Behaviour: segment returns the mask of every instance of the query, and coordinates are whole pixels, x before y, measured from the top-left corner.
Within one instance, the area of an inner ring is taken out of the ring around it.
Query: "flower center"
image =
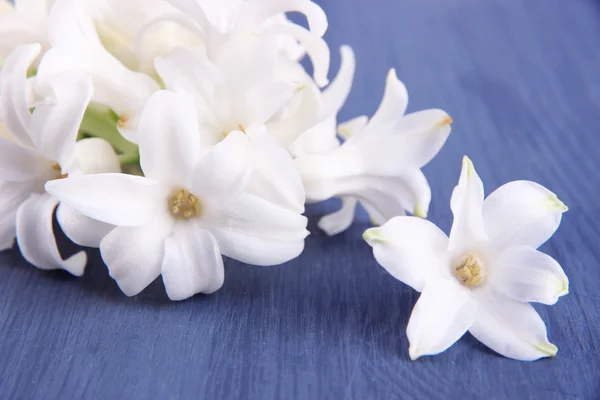
[[[188,219],[194,217],[199,217],[201,214],[201,206],[199,198],[185,189],[177,189],[168,197],[168,206],[169,210],[174,217],[184,219]]]
[[[233,130],[238,130],[245,134],[247,134],[245,128],[242,124],[238,124],[236,129],[228,130],[225,129],[221,131],[221,135],[224,137],[228,136]]]
[[[481,282],[483,277],[481,271],[481,266],[479,261],[473,253],[469,253],[454,269],[454,273],[458,280],[464,285],[471,288],[477,286]]]
[[[54,163],[51,168],[52,168],[52,171],[54,171],[55,175],[54,177],[49,180],[54,180],[63,179],[67,177],[67,174],[63,174],[60,166],[58,163]]]

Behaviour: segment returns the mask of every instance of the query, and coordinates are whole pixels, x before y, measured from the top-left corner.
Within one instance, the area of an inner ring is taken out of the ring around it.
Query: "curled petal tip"
[[[453,121],[451,117],[448,115],[436,123],[436,128],[440,128],[446,126],[451,125]]]
[[[420,204],[416,204],[414,207],[413,212],[413,216],[424,219],[428,218],[427,217],[427,213],[424,209]]]
[[[372,245],[378,242],[382,242],[384,241],[383,237],[380,232],[379,228],[368,228],[363,234],[363,239],[370,245]]]
[[[421,357],[422,355],[423,354],[412,347],[409,347],[409,356],[411,361],[415,361]]]
[[[534,345],[539,351],[543,353],[548,357],[553,357],[557,355],[558,349],[555,345],[549,342],[545,343],[538,343]]]
[[[464,157],[463,155],[462,168],[462,173],[466,172],[467,176],[467,178],[471,178],[474,174],[475,169],[473,164],[469,157],[465,155]]]
[[[559,281],[558,280],[556,289],[558,298],[559,297],[561,297],[569,293],[569,283],[568,279],[563,279]]]
[[[556,195],[552,195],[546,198],[546,204],[551,210],[556,211],[563,213],[569,210],[569,209],[563,202],[558,199]]]

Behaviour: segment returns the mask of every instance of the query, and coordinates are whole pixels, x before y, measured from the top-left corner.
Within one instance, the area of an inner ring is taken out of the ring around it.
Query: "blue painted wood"
[[[134,299],[122,295],[94,251],[87,274],[80,280],[59,272],[41,272],[25,264],[16,251],[0,253],[0,397],[10,399],[154,399],[393,399],[397,398],[584,399],[600,399],[600,142],[600,3],[594,0],[322,0],[330,19],[329,42],[335,47],[347,42],[356,49],[358,63],[356,83],[342,118],[373,112],[380,100],[388,67],[396,67],[411,93],[410,111],[440,106],[454,117],[454,130],[444,150],[425,170],[434,191],[430,218],[447,231],[450,225],[449,196],[458,179],[461,155],[469,154],[486,184],[488,193],[503,183],[518,179],[532,179],[552,189],[570,208],[558,233],[542,249],[562,263],[571,280],[571,293],[553,307],[538,307],[559,352],[556,358],[527,364],[500,358],[468,335],[444,354],[409,362],[405,326],[418,294],[391,277],[376,264],[360,235],[368,225],[363,212],[350,231],[329,239],[315,229],[316,217],[338,206],[334,201],[308,209],[312,234],[301,257],[281,267],[261,268],[226,262],[226,283],[219,293],[170,304],[159,281]]]

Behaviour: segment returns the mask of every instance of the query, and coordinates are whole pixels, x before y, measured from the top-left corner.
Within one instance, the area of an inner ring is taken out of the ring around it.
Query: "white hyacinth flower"
[[[7,58],[0,76],[2,99],[2,115],[6,129],[0,140],[0,251],[12,247],[15,235],[24,258],[32,264],[42,269],[64,269],[77,276],[82,275],[86,262],[85,252],[80,252],[63,261],[57,248],[52,227],[52,217],[59,200],[44,192],[45,182],[76,174],[119,171],[119,162],[111,146],[100,139],[88,139],[76,143],[79,125],[92,94],[91,80],[86,77],[66,76],[58,78],[51,84],[52,95],[35,106],[33,113],[29,112],[28,89],[26,78],[27,70],[40,53],[40,44],[18,46]],[[84,217],[62,204],[58,207],[57,218],[64,231],[76,241],[85,245],[96,245],[111,227]],[[96,234],[91,234],[87,228],[92,228]]]
[[[363,236],[372,247],[376,260],[393,276],[422,293],[414,308],[407,327],[410,359],[443,352],[468,331],[486,346],[507,357],[520,360],[533,360],[556,355],[557,347],[548,341],[545,324],[529,302],[553,304],[562,296],[568,293],[569,282],[560,265],[552,258],[536,249],[550,238],[556,230],[567,207],[551,192],[537,183],[526,181],[516,181],[503,185],[484,200],[483,184],[469,159],[465,156],[459,182],[452,195],[451,204],[454,220],[449,238],[431,222],[413,217],[396,217],[381,227],[368,229]]]
[[[222,141],[230,132],[238,130],[247,135],[251,152],[252,174],[246,190],[298,213],[304,212],[305,194],[301,179],[292,158],[285,148],[278,143],[275,135],[271,135],[265,125],[276,112],[303,87],[293,82],[276,79],[276,58],[268,56],[273,41],[263,36],[251,37],[242,37],[229,41],[223,49],[217,62],[212,62],[204,54],[184,49],[177,49],[168,56],[156,58],[156,68],[167,89],[190,94],[195,100],[200,125],[204,134],[200,139],[202,144],[210,146]]]
[[[139,143],[141,164],[145,177],[117,174],[90,175],[49,182],[45,187],[48,191],[87,216],[117,226],[100,244],[100,249],[111,275],[126,295],[136,295],[161,274],[169,297],[173,300],[181,300],[199,293],[210,293],[220,288],[224,278],[222,254],[254,265],[273,265],[282,263],[299,255],[303,248],[307,222],[306,217],[244,191],[252,172],[248,139],[241,131],[234,131],[213,147],[202,146],[201,137],[207,135],[199,125],[193,98],[185,94],[160,91],[151,97],[141,118],[140,129],[144,132]]]
[[[329,235],[338,234],[348,228],[352,222],[356,205],[360,201],[375,224],[381,225],[396,215],[404,215],[406,210],[415,216],[426,217],[431,199],[431,189],[421,170],[439,151],[450,134],[452,120],[443,110],[434,109],[405,114],[409,98],[406,89],[392,69],[388,75],[383,99],[377,111],[370,120],[360,117],[339,126],[338,130],[347,138],[343,144],[328,152],[301,155],[295,160],[303,180],[308,201],[316,202],[339,196],[343,200],[342,210],[322,218],[318,225]]]

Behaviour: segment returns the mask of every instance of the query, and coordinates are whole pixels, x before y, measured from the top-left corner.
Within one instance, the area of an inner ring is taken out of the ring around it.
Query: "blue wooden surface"
[[[405,326],[418,294],[391,277],[376,264],[360,234],[368,226],[364,213],[348,232],[329,239],[316,230],[316,217],[338,206],[336,202],[309,208],[311,234],[303,256],[281,267],[261,268],[226,262],[226,284],[218,293],[179,303],[168,302],[159,280],[136,298],[126,298],[109,277],[97,253],[93,252],[87,274],[81,280],[59,272],[41,272],[25,264],[16,251],[0,253],[0,397],[8,399],[160,398],[255,399],[393,399],[397,398],[600,399],[600,24],[600,1],[584,0],[322,0],[330,19],[329,41],[334,48],[344,43],[354,46],[358,62],[356,83],[342,118],[373,113],[381,97],[387,68],[396,66],[411,95],[410,111],[440,106],[454,117],[454,130],[444,150],[425,170],[434,191],[430,218],[447,231],[450,225],[449,196],[458,179],[461,155],[469,154],[490,192],[504,182],[530,178],[550,188],[570,207],[557,234],[541,249],[560,261],[571,280],[571,293],[553,307],[537,307],[548,326],[550,340],[560,348],[557,358],[530,363],[504,360],[467,335],[445,354],[409,362]]]

